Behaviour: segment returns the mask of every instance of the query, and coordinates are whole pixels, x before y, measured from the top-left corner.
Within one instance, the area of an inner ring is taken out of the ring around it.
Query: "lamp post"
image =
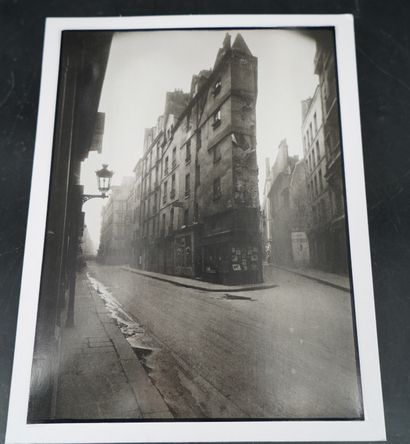
[[[82,194],[82,202],[83,204],[89,200],[95,198],[102,198],[104,199],[108,197],[108,192],[110,189],[111,183],[111,179],[114,173],[113,171],[108,170],[108,164],[103,164],[101,169],[96,171],[97,178],[98,188],[101,194]]]
[[[104,199],[109,197],[108,193],[111,186],[111,180],[114,172],[108,169],[108,164],[103,164],[101,169],[96,171],[98,188],[101,194],[80,194],[81,199],[78,204],[76,204],[77,209],[76,212],[77,215],[75,220],[74,233],[73,238],[77,240],[73,244],[74,250],[71,251],[71,260],[69,260],[70,265],[69,292],[66,326],[71,327],[74,325],[74,311],[75,293],[77,264],[77,257],[79,249],[79,239],[82,228],[81,216],[82,214],[82,205],[89,200],[95,198],[100,198]]]

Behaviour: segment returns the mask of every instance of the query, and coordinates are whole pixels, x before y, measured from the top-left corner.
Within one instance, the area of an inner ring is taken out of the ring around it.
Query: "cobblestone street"
[[[136,340],[151,352],[143,355],[144,367],[175,417],[180,418],[198,417],[309,418],[358,418],[361,414],[361,404],[357,378],[350,297],[350,293],[283,270],[273,269],[268,279],[275,280],[277,287],[250,291],[226,293],[178,287],[171,283],[133,273],[119,267],[103,266],[90,262],[88,271],[93,280],[97,282],[119,302],[123,308],[138,324],[143,332]]]

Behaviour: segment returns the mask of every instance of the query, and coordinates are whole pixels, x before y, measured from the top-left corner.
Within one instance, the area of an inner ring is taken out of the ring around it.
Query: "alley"
[[[273,269],[268,277],[278,287],[248,292],[232,293],[210,292],[179,287],[170,283],[135,274],[117,267],[88,262],[88,275],[108,289],[127,313],[137,321],[145,332],[144,344],[151,352],[141,357],[152,380],[176,418],[204,417],[213,418],[240,417],[263,418],[358,418],[361,414],[361,404],[358,395],[350,293],[284,271]]]

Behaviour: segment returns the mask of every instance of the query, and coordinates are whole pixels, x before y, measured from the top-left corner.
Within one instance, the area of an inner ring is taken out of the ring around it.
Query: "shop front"
[[[224,233],[226,234],[209,236],[202,239],[202,279],[217,283],[230,284],[252,284],[262,282],[262,259],[259,245],[256,239],[250,239],[244,234]]]

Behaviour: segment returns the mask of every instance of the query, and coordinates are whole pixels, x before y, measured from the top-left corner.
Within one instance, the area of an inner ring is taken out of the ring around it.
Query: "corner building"
[[[165,113],[159,120],[150,145],[156,146],[161,158],[160,164],[161,178],[158,189],[159,207],[157,222],[151,222],[151,230],[147,214],[142,214],[146,243],[146,256],[150,256],[153,260],[144,262],[144,269],[224,283],[250,283],[262,281],[261,248],[259,222],[258,172],[256,157],[256,118],[255,109],[257,94],[257,59],[251,53],[242,36],[238,34],[233,44],[228,33],[217,56],[213,69],[202,71],[193,77],[189,96],[177,91],[167,94]]]

